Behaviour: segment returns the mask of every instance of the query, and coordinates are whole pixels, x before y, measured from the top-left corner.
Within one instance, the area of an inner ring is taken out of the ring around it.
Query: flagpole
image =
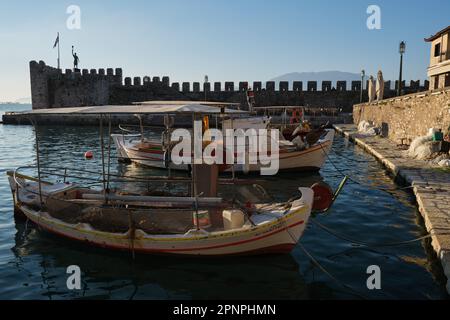
[[[59,31],[58,33],[58,37],[57,35],[58,39],[58,59],[57,61],[58,69],[60,69],[60,44]]]

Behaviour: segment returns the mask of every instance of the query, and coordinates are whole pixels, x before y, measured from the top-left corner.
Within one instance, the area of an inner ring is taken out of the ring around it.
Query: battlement
[[[250,87],[254,91],[257,105],[305,105],[317,106],[321,104],[336,107],[344,106],[349,109],[353,104],[359,103],[362,81],[337,81],[333,82],[328,80],[318,81],[279,81],[256,81],[250,82],[246,81],[236,82],[232,81],[218,82],[170,82],[169,76],[147,76],[123,77],[122,68],[79,69],[75,70],[70,69],[62,70],[46,65],[44,61],[30,61],[30,74],[33,109],[92,105],[123,104],[147,100],[202,100],[207,98],[213,101],[226,101],[246,104],[246,92]],[[422,84],[418,81],[411,81],[409,86],[403,81],[403,92],[410,93],[428,90],[428,80]],[[385,81],[385,97],[395,96],[399,81]],[[364,85],[365,92],[367,89],[367,81]],[[367,98],[367,91],[362,97]]]
[[[109,103],[109,91],[111,87],[118,85],[122,85],[122,69],[118,68],[96,69],[78,69],[74,70],[70,69],[62,70],[46,65],[44,61],[30,61],[30,75],[32,99],[33,109],[59,107],[81,106],[88,105],[101,105]]]
[[[144,77],[142,83],[140,77],[129,78],[128,76],[125,80],[125,86],[143,86],[152,84],[161,84],[165,86],[170,87],[177,91],[186,93],[209,92],[233,92],[237,93],[247,91],[249,87],[256,92],[338,92],[360,92],[361,88],[361,81],[353,81],[349,84],[345,81],[338,81],[333,83],[332,81],[308,81],[305,86],[302,81],[295,81],[291,83],[286,81],[281,81],[277,83],[273,81],[262,82],[260,81],[254,81],[252,85],[248,82],[232,82],[232,81],[208,83],[192,82],[176,82],[170,83],[169,77],[163,77],[163,81],[157,81]],[[405,92],[413,92],[427,90],[429,83],[426,79],[421,86],[421,80],[411,81],[409,87],[405,81],[402,82],[402,87]],[[397,90],[398,84],[396,80],[393,87],[392,81],[385,81],[385,91],[393,90]],[[367,90],[368,82],[364,85],[364,90]]]
[[[135,78],[127,77],[124,80],[124,86],[129,88],[130,87],[149,87],[153,85],[170,87],[170,81],[169,77],[165,76],[161,78],[155,75],[152,79],[150,76],[144,76],[143,78],[139,77],[133,77]]]
[[[51,76],[60,76],[69,79],[79,76],[83,77],[94,76],[104,76],[104,77],[116,80],[118,76],[122,79],[122,68],[111,68],[103,69],[105,68],[93,69],[78,69],[75,71],[71,69],[65,69],[64,72],[60,69],[55,68],[50,66],[47,66],[43,60],[38,62],[34,61],[30,61],[30,73],[42,73]]]
[[[123,85],[127,87],[143,87],[152,85],[160,85],[170,87],[179,92],[189,93],[208,92],[245,92],[250,88],[256,92],[336,92],[360,92],[361,88],[361,81],[351,81],[350,85],[346,80],[334,82],[330,81],[309,81],[305,84],[301,81],[295,81],[291,83],[287,81],[281,81],[277,83],[273,81],[262,82],[260,81],[255,81],[251,84],[248,82],[234,82],[230,81],[222,82],[207,83],[193,82],[176,82],[170,83],[169,77],[162,77],[162,81],[159,77],[152,77],[147,76],[143,77],[125,77]],[[405,92],[413,92],[427,90],[429,83],[427,79],[422,84],[420,80],[415,81],[411,80],[408,86],[404,80],[402,87]],[[398,81],[385,81],[385,91],[393,90],[397,90],[398,86]],[[363,90],[367,90],[368,82],[366,82]]]

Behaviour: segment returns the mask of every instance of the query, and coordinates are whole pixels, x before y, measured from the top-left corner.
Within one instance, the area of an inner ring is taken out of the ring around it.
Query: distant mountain
[[[3,105],[17,105],[21,104],[30,105],[31,103],[31,97],[27,98],[24,98],[18,99],[14,101],[0,101],[0,104]]]
[[[308,81],[316,81],[319,89],[322,81],[332,81],[332,86],[336,88],[336,81],[347,81],[347,86],[349,89],[351,85],[351,81],[356,81],[361,80],[361,76],[357,73],[353,73],[337,71],[324,71],[320,72],[298,72],[288,73],[274,78],[269,81],[275,81],[277,86],[279,81],[288,81],[292,84],[293,81],[302,81],[305,89]]]
[[[16,100],[14,103],[21,104],[31,104],[31,97],[27,97],[25,98],[21,98]]]

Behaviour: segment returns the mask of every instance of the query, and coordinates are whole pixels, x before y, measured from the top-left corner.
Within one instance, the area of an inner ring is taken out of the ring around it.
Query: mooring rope
[[[337,238],[348,242],[354,244],[371,248],[375,248],[390,247],[406,245],[420,241],[439,235],[450,235],[450,233],[429,233],[426,235],[413,239],[408,240],[389,243],[369,243],[361,241],[342,235],[338,233],[332,229],[323,225],[319,222],[311,219],[312,223],[313,223],[323,230],[329,233]],[[369,188],[373,188],[377,190],[382,191],[389,193],[396,190],[409,189],[414,187],[410,186],[394,189],[379,188],[370,186],[355,180],[347,176],[349,180],[359,185],[365,186]],[[336,170],[342,175],[346,176],[334,163],[329,156],[322,146],[321,147],[322,151],[324,152],[327,158]]]
[[[349,161],[350,161],[358,163],[363,163],[372,162],[374,163],[378,161],[374,159],[358,160],[360,159],[353,159],[344,155],[344,154],[335,150],[336,149],[332,147],[331,150],[337,155]]]
[[[416,238],[408,240],[401,241],[388,243],[369,243],[361,241],[342,235],[338,233],[334,230],[328,227],[313,219],[311,219],[311,222],[323,230],[336,237],[337,238],[348,242],[354,244],[370,248],[374,248],[391,247],[407,245],[413,243],[427,239],[433,236],[442,235],[450,235],[450,233],[430,233],[426,235]]]
[[[437,235],[450,235],[450,233],[437,233],[429,234],[413,239],[388,243],[369,243],[353,239],[343,235],[313,219],[310,219],[315,225],[337,238],[350,243],[370,248],[376,248],[400,246],[406,245],[427,239]],[[309,259],[325,274],[336,283],[347,290],[351,293],[363,299],[367,299],[364,295],[356,290],[352,287],[344,283],[338,279],[332,274],[314,258],[302,244],[303,243],[298,242],[299,246]],[[351,178],[336,166],[322,146],[322,144],[319,144],[322,150],[334,168],[343,176],[347,176],[349,180],[357,184],[371,188],[372,187]],[[390,192],[401,189],[408,189],[412,186],[394,189],[375,188],[381,191]],[[295,238],[287,227],[287,231],[292,240],[296,243]],[[336,151],[332,150],[337,154],[340,155]]]
[[[340,239],[356,244],[370,248],[374,248],[389,247],[405,245],[424,240],[433,236],[434,235],[449,235],[449,233],[445,234],[430,234],[414,239],[396,242],[380,244],[371,244],[349,238],[338,234],[333,230],[327,227],[312,219],[311,220],[312,222],[322,229],[336,237]],[[348,290],[353,294],[363,299],[367,299],[364,295],[356,290],[352,287],[344,283],[338,279],[332,274],[314,258],[302,244],[300,241],[298,244],[302,250],[315,265],[324,273],[331,279],[342,287]],[[295,239],[288,228],[287,231],[288,233],[295,243]]]
[[[297,241],[295,237],[294,237],[289,229],[289,227],[286,220],[284,220],[284,223],[286,227],[286,230],[289,235],[294,243],[298,243],[298,244],[303,251],[313,263],[314,264],[325,274],[336,283],[340,286],[348,290],[353,294],[365,300],[367,299],[365,296],[350,286],[342,282],[333,275],[314,258],[299,241]],[[289,209],[284,213],[286,213],[291,209]]]
[[[344,288],[348,290],[353,294],[361,298],[362,299],[367,300],[367,299],[363,294],[359,292],[351,286],[344,283],[338,279],[333,275],[314,258],[299,241],[299,245],[302,250],[306,255],[313,263],[315,265],[325,274],[331,279],[339,285]]]
[[[324,153],[329,161],[337,172],[338,172],[343,176],[347,176],[349,181],[350,181],[356,184],[369,188],[378,190],[383,192],[390,193],[399,190],[404,190],[413,188],[413,186],[398,187],[394,189],[376,187],[372,186],[369,185],[359,181],[352,178],[341,169],[340,170],[329,156],[327,152],[326,152],[323,147],[321,143],[320,145],[321,149]]]

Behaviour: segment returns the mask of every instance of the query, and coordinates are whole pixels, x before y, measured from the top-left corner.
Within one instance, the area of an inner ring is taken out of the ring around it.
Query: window
[[[434,81],[434,87],[433,89],[435,90],[439,88],[439,76],[435,76],[433,77]]]
[[[434,57],[439,57],[441,54],[441,43],[439,43],[435,45],[434,50]]]
[[[448,74],[445,74],[444,78],[445,76],[445,79],[444,86],[446,87],[450,87],[450,73],[446,73]]]

